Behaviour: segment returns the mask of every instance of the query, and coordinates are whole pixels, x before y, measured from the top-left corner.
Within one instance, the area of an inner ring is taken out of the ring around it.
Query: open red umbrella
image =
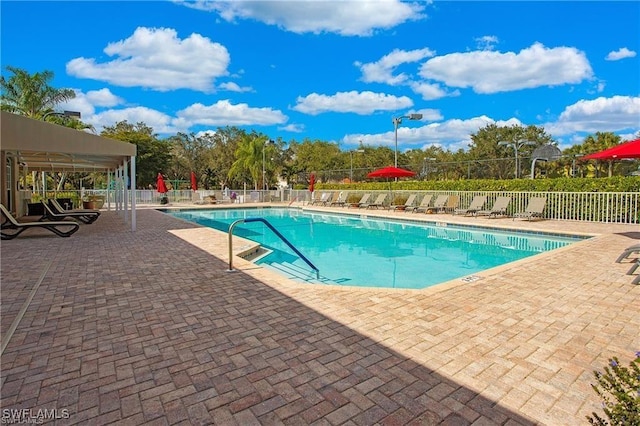
[[[190,178],[191,180],[191,189],[195,191],[198,189],[197,184],[197,179],[195,173],[192,170]]]
[[[386,178],[390,178],[409,177],[414,176],[416,173],[412,171],[394,167],[393,166],[389,166],[379,169],[375,170],[369,173],[368,173],[367,177],[372,178],[382,177]]]
[[[162,194],[167,193],[168,191],[167,187],[164,181],[163,177],[161,173],[158,173],[157,180],[157,191]]]
[[[625,159],[640,158],[640,139],[626,142],[604,150],[581,157],[580,160],[608,160]]]
[[[410,177],[415,175],[416,173],[412,171],[391,166],[388,166],[383,168],[375,170],[367,174],[367,177],[372,178],[384,177],[385,178],[391,178]],[[389,182],[389,191],[391,196],[391,182]]]
[[[313,174],[310,175],[309,191],[312,193],[314,192],[315,180],[315,175]]]

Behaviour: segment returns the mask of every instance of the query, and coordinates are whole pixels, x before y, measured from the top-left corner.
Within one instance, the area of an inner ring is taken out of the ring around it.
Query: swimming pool
[[[319,269],[321,278],[318,282],[315,272],[303,261],[264,224],[259,222],[241,223],[236,226],[233,234],[259,243],[268,252],[254,263],[276,270],[294,280],[348,286],[421,289],[457,278],[472,280],[474,273],[568,245],[584,238],[569,236],[488,230],[483,228],[387,218],[361,217],[336,213],[332,214],[285,208],[259,208],[233,209],[164,210],[166,214],[226,232],[235,220],[260,217],[267,220]]]

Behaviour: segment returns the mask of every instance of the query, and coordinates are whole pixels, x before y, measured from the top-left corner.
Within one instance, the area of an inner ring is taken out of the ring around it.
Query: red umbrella
[[[315,180],[315,175],[313,174],[310,175],[309,191],[312,193],[314,192]]]
[[[197,181],[196,177],[195,172],[192,171],[191,174],[191,189],[195,191],[198,189],[197,185]]]
[[[380,177],[389,178],[410,177],[415,175],[416,173],[409,170],[398,168],[392,166],[388,166],[380,169],[375,170],[367,174],[367,177],[371,178],[375,178]],[[391,184],[389,181],[389,191],[391,196]]]
[[[382,168],[368,173],[367,177],[372,178],[382,177],[386,178],[390,178],[409,177],[414,176],[416,173],[412,171],[394,167],[389,165],[388,167]]]
[[[164,181],[163,177],[161,173],[158,173],[157,180],[157,191],[162,194],[167,193],[168,191],[167,187]]]
[[[590,154],[580,158],[582,160],[612,160],[621,159],[640,158],[640,139],[635,140],[620,144],[602,151]]]

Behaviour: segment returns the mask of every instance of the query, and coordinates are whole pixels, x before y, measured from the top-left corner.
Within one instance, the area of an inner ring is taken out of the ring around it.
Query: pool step
[[[319,280],[317,279],[314,271],[309,269],[306,265],[297,265],[289,262],[271,263],[265,263],[261,263],[261,266],[266,267],[286,276],[291,279],[304,282],[312,283],[333,284],[337,284],[337,283],[321,275]]]

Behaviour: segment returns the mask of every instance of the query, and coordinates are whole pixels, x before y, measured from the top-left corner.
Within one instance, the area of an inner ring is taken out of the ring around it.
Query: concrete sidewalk
[[[632,285],[628,263],[616,264],[614,260],[625,247],[640,241],[640,226],[545,221],[533,222],[440,215],[411,215],[412,219],[436,220],[598,235],[592,239],[479,274],[480,280],[468,283],[457,280],[424,290],[370,289],[297,284],[238,258],[234,263],[240,271],[227,273],[227,235],[178,220],[151,209],[138,209],[136,233],[115,212],[104,212],[96,223],[84,226],[70,238],[60,238],[41,230],[30,230],[14,240],[1,242],[1,323],[2,337],[1,378],[2,416],[37,416],[40,409],[59,415],[56,424],[185,424],[245,425],[254,424],[328,424],[365,425],[436,424],[583,425],[587,414],[600,410],[600,401],[591,388],[594,369],[601,369],[613,355],[626,365],[640,348],[640,286]],[[411,213],[368,211],[370,215],[402,217]]]

